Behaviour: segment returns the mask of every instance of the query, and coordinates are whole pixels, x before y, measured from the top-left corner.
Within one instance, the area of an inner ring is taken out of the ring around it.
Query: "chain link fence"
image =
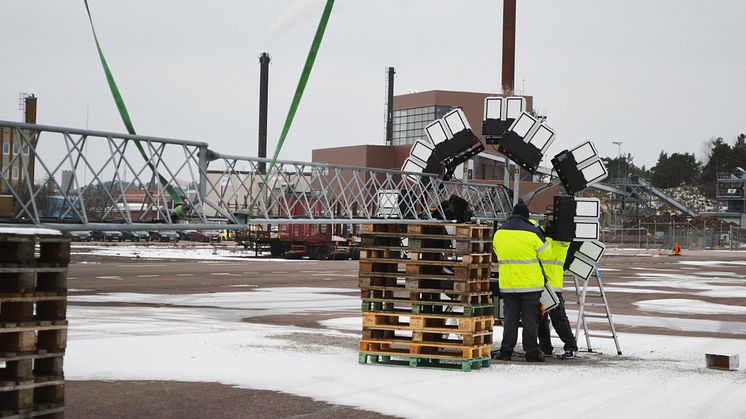
[[[712,226],[696,226],[692,223],[687,222],[651,223],[640,222],[636,223],[625,223],[624,227],[605,227],[601,229],[600,240],[609,247],[619,247],[649,249],[672,249],[677,242],[682,249],[711,249],[742,250],[746,249],[746,228],[731,227],[726,223],[716,223]]]

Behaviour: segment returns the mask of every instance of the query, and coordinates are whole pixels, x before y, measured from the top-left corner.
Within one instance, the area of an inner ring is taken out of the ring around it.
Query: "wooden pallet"
[[[460,256],[464,254],[481,253],[492,253],[492,241],[461,241],[452,243],[447,247],[430,247],[426,246],[428,243],[418,239],[409,239],[407,245],[403,245],[400,240],[390,244],[384,241],[385,244],[379,243],[377,244],[375,240],[365,240],[368,239],[374,239],[375,237],[363,238],[361,242],[361,251],[377,251],[382,252],[387,251],[392,253],[407,254],[414,252]],[[360,253],[368,255],[373,253]]]
[[[64,404],[64,377],[60,376],[52,377],[35,377],[35,380],[21,383],[10,386],[6,386],[0,387],[0,417],[31,417],[54,413],[49,410],[53,410],[57,412],[62,411]]]
[[[46,322],[39,322],[32,326],[27,326],[5,327],[0,328],[0,352],[20,352],[24,353],[42,351],[55,351],[64,350],[66,346],[67,336],[67,320],[60,320],[47,325]]]
[[[490,279],[491,262],[484,263],[464,265],[459,265],[459,262],[445,261],[412,261],[406,262],[401,260],[389,259],[369,259],[365,260],[361,259],[359,265],[359,277],[366,277],[374,276],[379,273],[390,274],[401,277],[455,280],[469,280]],[[399,268],[404,266],[404,271]]]
[[[475,265],[490,263],[492,258],[490,252],[478,253],[468,253],[464,254],[457,252],[453,252],[452,249],[431,249],[425,250],[419,249],[403,251],[402,249],[398,250],[392,250],[392,248],[380,247],[378,248],[361,248],[361,260],[372,263],[396,263],[408,266],[436,266],[459,267],[471,267]],[[449,250],[444,253],[443,250]]]
[[[445,279],[413,278],[398,279],[389,277],[372,276],[374,277],[361,277],[359,280],[359,288],[365,290],[382,290],[397,291],[404,290],[412,292],[429,293],[476,293],[490,290],[490,281],[485,279],[472,281],[457,281]]]
[[[0,294],[25,294],[38,292],[41,293],[58,293],[67,291],[67,267],[11,267],[0,265]]]
[[[51,353],[39,353],[17,354],[5,357],[0,356],[0,361],[5,363],[4,367],[0,369],[0,382],[13,381],[22,381],[32,379],[39,376],[63,376],[63,362],[64,352],[53,352]]]
[[[463,316],[467,317],[491,315],[493,311],[493,304],[477,305],[470,305],[452,302],[440,303],[404,301],[381,299],[365,299],[362,303],[362,312],[369,312],[396,313],[405,315],[417,314],[444,315],[450,317]]]
[[[449,369],[460,370],[466,372],[490,367],[491,363],[490,356],[463,360],[445,359],[437,357],[401,355],[396,355],[367,352],[359,352],[359,364],[365,364],[393,366],[421,368]]]
[[[362,336],[362,340],[371,341],[405,343],[420,343],[443,344],[468,345],[466,346],[489,345],[493,344],[493,335],[492,331],[483,331],[471,333],[463,332],[437,333],[414,330],[394,330],[381,328],[377,326],[371,327],[363,327]]]
[[[461,360],[472,359],[490,356],[491,345],[472,346],[450,343],[407,342],[401,342],[394,340],[368,340],[362,339],[359,343],[359,352],[372,353],[387,355],[413,355],[434,357],[446,359],[457,359]]]
[[[468,317],[458,316],[454,317],[450,317],[442,315],[413,315],[409,316],[396,313],[375,313],[369,312],[363,314],[363,327],[372,327],[383,330],[413,330],[436,333],[473,333],[486,331],[491,333],[494,320],[493,316]]]
[[[58,403],[51,403],[34,405],[33,409],[27,409],[20,411],[6,411],[0,410],[0,418],[7,419],[25,419],[29,418],[50,419],[64,419],[64,402],[60,402]]]
[[[363,300],[370,299],[381,299],[404,302],[416,302],[438,304],[450,304],[457,303],[463,305],[481,305],[492,304],[492,292],[486,292],[465,293],[443,292],[424,292],[396,289],[361,289],[361,297]]]
[[[6,296],[0,295],[0,328],[7,327],[18,327],[18,325],[12,326],[12,324],[17,323],[30,325],[35,322],[48,322],[52,321],[65,320],[66,316],[67,297],[64,295],[32,295]]]
[[[31,417],[64,417],[64,383],[63,360],[67,339],[68,324],[66,319],[67,297],[67,267],[70,257],[70,239],[62,235],[44,234],[26,234],[4,233],[0,227],[0,417],[26,418]]]
[[[7,267],[13,266],[18,267],[30,266],[41,267],[53,267],[68,266],[70,258],[70,243],[69,238],[61,235],[50,235],[3,233],[0,229],[0,265]]]
[[[464,240],[491,240],[492,236],[492,227],[486,225],[464,224],[432,223],[434,224],[375,224],[361,225],[361,236],[389,237],[413,237],[427,239]]]

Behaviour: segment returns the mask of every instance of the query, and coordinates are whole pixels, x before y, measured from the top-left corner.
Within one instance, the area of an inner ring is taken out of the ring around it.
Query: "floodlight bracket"
[[[500,120],[496,119],[488,119],[483,121],[482,128],[482,135],[485,137],[486,143],[491,145],[498,144],[513,123],[515,119]]]
[[[537,170],[542,158],[541,151],[532,144],[524,142],[524,139],[512,131],[507,131],[502,137],[498,144],[498,151],[505,155],[511,160],[532,174]]]
[[[578,168],[577,163],[572,154],[569,150],[563,150],[551,160],[552,165],[557,173],[562,184],[568,194],[573,195],[583,190],[587,187],[587,183],[584,177]]]

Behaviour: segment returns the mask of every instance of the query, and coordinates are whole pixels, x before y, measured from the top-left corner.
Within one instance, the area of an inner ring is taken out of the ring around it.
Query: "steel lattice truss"
[[[507,190],[503,186],[441,181],[434,177],[397,171],[303,162],[277,161],[267,177],[263,172],[270,165],[270,160],[219,154],[211,151],[206,143],[17,123],[0,121],[0,139],[3,143],[0,171],[0,222],[23,225],[44,226],[66,230],[87,229],[199,229],[222,228],[239,229],[248,224],[316,223],[351,224],[390,222],[419,223],[439,218],[443,211],[441,202],[452,195],[461,196],[473,206],[475,218],[487,221],[506,219],[511,209]],[[173,196],[178,196],[186,217],[178,218],[173,211],[177,205]]]

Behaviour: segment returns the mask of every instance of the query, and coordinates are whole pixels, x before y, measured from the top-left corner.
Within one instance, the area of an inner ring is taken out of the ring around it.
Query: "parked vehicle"
[[[69,232],[71,241],[81,241],[85,242],[93,240],[92,239],[92,232],[90,231],[71,231],[70,234]]]
[[[183,240],[188,241],[192,240],[191,237],[192,233],[196,230],[177,230],[176,232],[179,239],[179,240]]]
[[[251,226],[244,230],[237,231],[235,237],[236,242],[243,245],[247,249],[251,248],[259,253],[269,251],[273,257],[283,256],[290,258],[306,257],[319,260],[326,259],[338,259],[359,258],[358,243],[354,240],[357,226],[346,224],[291,224],[269,225],[265,224]],[[299,215],[303,215],[305,207],[301,205],[294,205],[292,198],[288,198],[288,205]],[[314,215],[320,215],[323,206],[316,202],[311,205]]]
[[[179,242],[179,237],[175,231],[171,230],[156,230],[150,232],[150,237],[151,241],[170,242]]]
[[[135,242],[150,241],[150,235],[145,231],[123,231],[123,241],[129,240]]]
[[[218,233],[213,231],[191,231],[191,240],[199,242],[220,242],[221,239]]]
[[[92,231],[92,239],[99,241],[117,241],[121,242],[123,239],[122,232],[118,231]]]

